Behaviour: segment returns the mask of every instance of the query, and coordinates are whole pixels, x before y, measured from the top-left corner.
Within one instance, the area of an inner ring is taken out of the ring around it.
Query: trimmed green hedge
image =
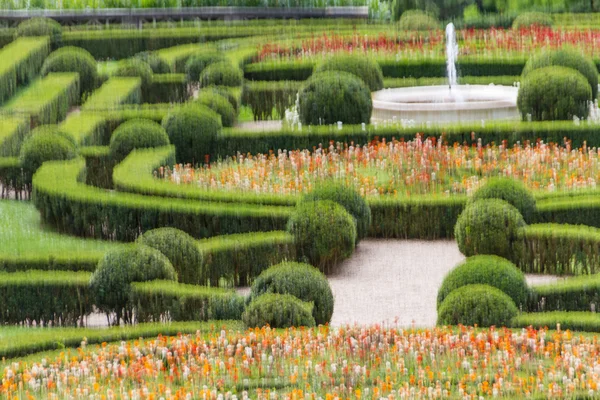
[[[542,313],[524,313],[519,315],[512,319],[511,326],[518,328],[525,328],[532,326],[535,328],[542,328],[547,327],[550,329],[556,329],[559,323],[561,330],[566,330],[590,332],[600,332],[600,314],[588,312],[546,312]]]
[[[100,88],[93,92],[82,107],[83,111],[100,110],[107,110],[114,109],[124,104],[140,103],[142,95],[141,90],[142,80],[138,77],[112,77],[101,86]]]
[[[596,274],[589,276],[582,276],[564,279],[564,280],[549,284],[539,285],[531,287],[531,292],[528,310],[534,311],[599,311],[600,307],[600,275]]]
[[[188,96],[187,86],[184,74],[166,73],[168,74],[154,74],[148,89],[144,94],[144,102],[149,103],[180,103],[186,101]]]
[[[13,117],[4,117],[0,119],[0,157],[5,157],[18,156],[22,142],[24,138],[29,132],[30,126],[28,122],[25,118]]]
[[[273,111],[276,111],[277,115],[282,119],[285,115],[285,110],[295,104],[296,96],[303,83],[302,81],[246,81],[243,86],[242,95],[242,104],[249,106],[253,114],[254,120],[265,120],[274,118]]]

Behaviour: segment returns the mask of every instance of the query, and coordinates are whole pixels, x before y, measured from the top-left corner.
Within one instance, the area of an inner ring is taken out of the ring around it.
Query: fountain
[[[517,87],[486,85],[458,85],[457,78],[456,62],[458,51],[454,26],[451,22],[446,28],[446,57],[448,85],[440,86],[428,86],[388,89],[372,93],[373,105],[372,121],[401,120],[410,120],[423,123],[434,123],[489,120],[516,119],[520,117],[516,104],[518,91]]]

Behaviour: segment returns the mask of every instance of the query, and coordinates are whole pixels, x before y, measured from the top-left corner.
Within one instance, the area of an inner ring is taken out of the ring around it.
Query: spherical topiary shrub
[[[309,193],[303,196],[302,201],[313,201],[330,200],[339,204],[345,208],[348,213],[354,217],[357,229],[357,242],[366,237],[371,223],[371,211],[365,199],[353,188],[340,183],[333,183],[329,182],[318,186]]]
[[[525,121],[530,114],[532,121],[565,120],[572,120],[574,116],[581,118],[587,118],[589,111],[589,103],[592,99],[592,92],[588,83],[582,74],[570,68],[560,67],[547,67],[532,71],[522,81],[518,92],[517,105]]]
[[[152,79],[153,73],[151,67],[145,62],[137,58],[133,58],[124,61],[117,67],[113,74],[114,76],[127,77],[140,77],[142,82],[142,91],[147,91],[152,83]]]
[[[506,294],[497,288],[487,285],[465,285],[453,291],[447,296],[438,309],[438,325],[456,325],[460,324],[469,326],[476,325],[481,327],[500,326],[510,326],[511,319],[515,317],[518,313],[518,309],[512,299]]]
[[[479,200],[495,198],[504,200],[515,207],[521,214],[526,222],[531,221],[536,208],[536,202],[535,198],[529,189],[521,182],[514,179],[506,178],[492,178],[484,185],[475,191],[470,201],[473,202]]]
[[[59,49],[51,53],[45,60],[40,74],[44,76],[52,72],[75,72],[79,73],[81,88],[82,93],[88,93],[92,91],[96,88],[97,78],[97,67],[96,62],[92,55],[87,50],[77,47],[67,46]]]
[[[356,238],[356,227],[353,217],[340,205],[332,201],[317,201],[313,202],[305,202],[298,205],[288,221],[287,229],[293,235],[298,257],[317,267],[323,272],[327,272],[340,261],[350,256],[354,250]]]
[[[334,303],[333,294],[326,277],[316,268],[308,264],[292,262],[285,262],[271,267],[262,272],[254,282],[251,289],[251,293],[248,300],[250,301],[266,293],[290,294],[305,302],[313,302],[314,306],[312,314],[317,324],[325,324],[330,322],[333,311]]]
[[[176,280],[177,274],[166,256],[156,249],[141,245],[136,245],[108,251],[99,262],[97,267],[91,278],[90,288],[95,300],[95,306],[105,313],[116,313],[116,324],[122,318],[126,322],[131,322],[132,314],[132,306],[130,302],[130,283],[135,282],[140,282],[159,279]]]
[[[213,150],[214,144],[221,129],[221,122],[218,114],[204,106],[200,105],[190,105],[171,112],[163,119],[162,123],[172,144],[176,147],[176,160],[180,163],[204,163],[206,155],[210,155]]]
[[[234,125],[236,117],[236,111],[228,99],[215,91],[210,89],[204,89],[198,92],[198,96],[195,102],[203,105],[211,109],[221,116],[222,127],[231,127]]]
[[[349,124],[369,123],[372,111],[372,105],[371,94],[367,85],[359,78],[352,74],[344,72],[326,72],[315,74],[304,84],[299,93],[299,113],[302,123],[308,125],[333,124],[339,121]]]
[[[171,69],[169,65],[165,60],[160,57],[155,53],[150,51],[145,51],[136,54],[134,57],[148,64],[150,67],[153,73],[162,74],[171,73]]]
[[[238,112],[240,107],[240,98],[233,93],[232,92],[229,87],[221,86],[209,86],[202,89],[205,91],[212,91],[226,98],[233,107],[237,116]]]
[[[52,44],[56,46],[60,45],[62,34],[62,28],[60,24],[52,19],[41,17],[32,18],[22,21],[18,26],[16,32],[16,37],[45,36],[50,36]]]
[[[212,64],[219,62],[227,62],[227,60],[224,56],[217,53],[200,53],[191,56],[186,62],[185,67],[186,78],[188,82],[198,82],[200,79],[200,75],[206,67]]]
[[[202,87],[214,85],[221,86],[241,86],[243,79],[243,71],[238,67],[227,61],[223,61],[214,63],[213,63],[204,68],[199,77],[200,83]]]
[[[488,199],[474,202],[467,205],[460,215],[455,226],[455,235],[460,251],[467,256],[486,254],[496,255],[513,260],[522,250],[522,243],[519,230],[526,225],[523,218],[516,208],[503,200],[497,199]]]
[[[312,304],[304,302],[293,296],[288,294],[281,294],[267,293],[253,300],[246,308],[242,316],[242,320],[247,327],[262,327],[268,325],[273,328],[283,328],[303,326],[312,327],[316,325],[315,321],[312,315]]]
[[[154,121],[143,119],[134,119],[121,123],[113,133],[110,140],[110,150],[111,156],[118,160],[124,159],[133,149],[140,148],[160,147],[170,144],[169,137],[164,128]]]
[[[206,284],[206,276],[202,268],[202,257],[196,241],[187,233],[175,228],[164,227],[151,230],[144,233],[138,240],[140,244],[145,245],[158,250],[168,258],[177,273],[179,282],[191,284]]]
[[[65,134],[59,134],[58,129],[46,128],[35,130],[25,139],[21,147],[19,157],[19,161],[24,173],[26,182],[30,182],[34,173],[44,162],[54,160],[66,160],[71,159],[77,156],[77,149],[73,140],[69,140]]]
[[[548,14],[541,12],[525,12],[518,15],[514,20],[512,26],[513,29],[519,29],[535,27],[552,27],[553,23],[552,17]]]
[[[582,74],[586,79],[591,87],[593,100],[597,97],[598,89],[598,70],[593,60],[580,52],[572,49],[563,49],[559,50],[547,50],[533,56],[529,59],[524,68],[522,74],[523,78],[527,77],[530,73],[538,69],[552,66],[556,66],[570,68],[575,70]]]
[[[523,272],[512,263],[506,259],[501,257],[490,255],[480,255],[469,258],[447,274],[438,292],[437,303],[439,308],[444,299],[453,291],[463,286],[474,284],[483,284],[495,287],[508,295],[514,302],[518,306],[522,305],[526,306],[529,293],[528,287]]]
[[[400,30],[413,31],[426,31],[440,29],[440,23],[438,19],[427,13],[420,10],[408,10],[403,12],[398,23],[398,27]]]
[[[342,71],[350,73],[362,79],[367,85],[371,91],[381,90],[383,87],[383,76],[381,68],[377,62],[370,58],[361,55],[357,56],[347,55],[336,55],[319,63],[315,68],[315,73],[330,71]]]

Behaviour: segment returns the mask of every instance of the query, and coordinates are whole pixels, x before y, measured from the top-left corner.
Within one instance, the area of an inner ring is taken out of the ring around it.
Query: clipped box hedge
[[[542,312],[540,313],[523,313],[512,319],[511,323],[512,327],[519,328],[526,328],[531,326],[537,329],[546,327],[550,329],[556,329],[559,323],[561,330],[565,330],[591,332],[600,332],[600,314],[589,312]]]
[[[154,74],[149,89],[144,94],[144,101],[147,103],[184,103],[188,96],[187,85],[185,74],[179,74],[173,73],[171,74]]]
[[[82,107],[82,111],[93,111],[109,110],[117,108],[122,105],[127,104],[140,104],[142,96],[141,88],[142,80],[138,77],[111,77],[98,89],[93,92]]]
[[[18,156],[21,144],[24,138],[29,132],[30,126],[26,118],[16,117],[4,117],[0,119],[0,157],[11,157]]]
[[[600,274],[595,274],[590,276],[581,276],[569,278],[554,283],[535,286],[531,287],[530,293],[529,310],[541,312],[546,311],[599,311],[600,299]]]

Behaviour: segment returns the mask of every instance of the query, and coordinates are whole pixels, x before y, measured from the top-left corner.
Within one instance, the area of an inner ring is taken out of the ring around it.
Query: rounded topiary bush
[[[513,29],[519,29],[535,27],[552,27],[553,23],[552,17],[548,14],[541,12],[525,12],[518,15],[514,20],[512,26]]]
[[[340,183],[329,183],[319,185],[309,193],[303,196],[302,202],[311,201],[331,200],[341,205],[348,213],[354,217],[357,229],[356,234],[357,242],[366,237],[371,223],[371,211],[365,199],[353,188]]]
[[[246,308],[242,315],[242,320],[247,327],[262,327],[268,325],[274,328],[284,328],[302,326],[312,327],[316,325],[315,320],[312,315],[313,304],[304,302],[293,296],[288,294],[281,294],[267,293],[253,300]]]
[[[315,68],[315,73],[331,71],[341,71],[350,73],[362,79],[367,85],[371,91],[381,90],[383,87],[383,76],[381,68],[378,63],[369,57],[348,55],[336,55],[326,59],[320,63]]]
[[[243,79],[243,71],[238,67],[227,61],[213,63],[204,68],[199,77],[200,83],[202,87],[214,85],[221,86],[241,86]]]
[[[237,116],[240,106],[240,98],[233,93],[232,92],[229,87],[219,86],[209,86],[202,89],[205,91],[212,91],[226,98],[233,107],[236,115]]]
[[[156,249],[141,245],[137,245],[108,251],[99,262],[97,267],[90,280],[90,289],[95,299],[94,304],[102,311],[106,313],[116,313],[116,323],[122,318],[127,322],[131,322],[132,316],[132,306],[130,302],[131,283],[160,279],[167,280],[177,280],[177,274],[166,256]]]
[[[261,273],[252,285],[251,292],[248,300],[250,301],[266,293],[290,294],[305,302],[311,302],[315,304],[312,313],[316,324],[325,324],[330,322],[333,311],[334,304],[334,300],[332,291],[326,277],[316,268],[308,264],[292,262],[285,262],[280,264],[270,267]]]
[[[512,299],[506,294],[497,288],[487,285],[465,285],[451,292],[440,305],[438,309],[437,325],[456,325],[460,324],[470,326],[477,325],[481,327],[500,326],[510,326],[511,320],[518,314],[518,310]]]
[[[518,92],[517,105],[525,121],[530,114],[532,121],[567,120],[572,120],[574,116],[581,118],[587,118],[589,111],[589,103],[592,99],[592,92],[590,86],[583,75],[571,68],[559,67],[545,67],[531,72],[522,81]]]
[[[148,231],[139,237],[138,242],[142,244],[158,250],[168,258],[177,274],[179,282],[191,284],[206,284],[206,276],[202,268],[202,256],[195,239],[185,232],[175,228],[162,227]]]
[[[35,172],[44,162],[54,160],[66,160],[71,159],[77,156],[77,149],[73,140],[69,140],[66,134],[58,133],[58,129],[48,128],[34,130],[24,141],[21,147],[19,157],[19,161],[23,171],[25,181],[30,182],[32,177]]]
[[[521,214],[526,222],[531,221],[536,208],[536,201],[531,191],[520,181],[508,178],[492,178],[484,185],[475,191],[470,201],[472,202],[485,199],[490,199],[494,198],[504,200],[515,207]]]
[[[481,284],[493,286],[505,293],[512,299],[517,306],[525,306],[529,295],[529,290],[523,272],[516,267],[513,263],[504,258],[492,255],[482,255],[470,257],[447,274],[438,292],[437,303],[439,308],[444,299],[453,291],[464,286],[474,284]]]
[[[163,119],[162,124],[165,129],[172,144],[175,145],[177,162],[182,163],[190,163],[195,164],[204,162],[206,155],[210,155],[214,149],[214,144],[221,129],[222,125],[218,114],[204,106],[200,105],[190,105],[171,112]]]
[[[322,271],[327,272],[340,261],[350,256],[354,250],[356,239],[356,227],[353,217],[340,205],[332,201],[316,201],[314,202],[305,202],[298,205],[288,221],[287,229],[293,235],[297,253],[299,259],[317,267]]]
[[[215,63],[220,62],[227,62],[227,60],[224,56],[217,53],[201,53],[190,56],[185,64],[185,69],[186,77],[188,82],[198,82],[200,79],[200,75],[204,70],[208,66]]]
[[[110,152],[112,157],[116,160],[123,160],[133,149],[142,148],[160,147],[170,144],[169,137],[163,127],[157,123],[153,121],[145,119],[134,119],[121,123],[113,133],[110,140]]]
[[[203,105],[211,109],[221,116],[222,127],[231,127],[234,125],[236,117],[236,111],[228,99],[215,91],[210,89],[204,89],[198,92],[198,96],[195,102]]]
[[[524,78],[534,71],[542,68],[554,66],[570,68],[575,70],[583,75],[591,87],[593,100],[597,97],[598,89],[598,70],[593,60],[580,52],[572,49],[563,49],[559,50],[549,50],[543,51],[531,57],[526,64],[522,73],[522,77]]]
[[[32,18],[22,21],[18,26],[16,30],[16,36],[19,37],[42,36],[50,36],[52,44],[56,46],[60,44],[62,36],[62,26],[57,22],[48,18],[38,17],[40,18]]]
[[[67,46],[59,49],[51,53],[45,60],[41,70],[41,75],[44,76],[52,72],[75,72],[79,73],[81,90],[84,93],[89,93],[95,89],[97,81],[97,68],[96,61],[90,53],[82,48]]]
[[[460,251],[467,256],[486,254],[496,255],[513,260],[522,250],[523,245],[520,236],[520,229],[526,225],[522,216],[516,208],[503,200],[497,199],[488,199],[474,202],[467,205],[458,218],[455,228],[455,235]]]
[[[367,85],[359,78],[352,74],[345,72],[331,72],[316,73],[304,84],[299,93],[299,113],[302,123],[308,125],[333,124],[339,121],[349,124],[369,123],[372,112],[372,105],[371,94]]]
[[[438,19],[427,13],[420,10],[408,10],[403,12],[400,18],[398,23],[398,27],[400,30],[415,31],[424,31],[435,30],[440,28],[440,23]]]
[[[165,60],[160,57],[155,53],[150,51],[145,51],[136,54],[134,57],[148,64],[150,67],[153,73],[162,74],[171,73],[171,69],[169,65]]]
[[[142,82],[142,91],[148,90],[152,83],[152,79],[153,73],[151,68],[149,64],[137,58],[133,58],[124,61],[117,67],[113,74],[114,76],[127,77],[140,77]]]

